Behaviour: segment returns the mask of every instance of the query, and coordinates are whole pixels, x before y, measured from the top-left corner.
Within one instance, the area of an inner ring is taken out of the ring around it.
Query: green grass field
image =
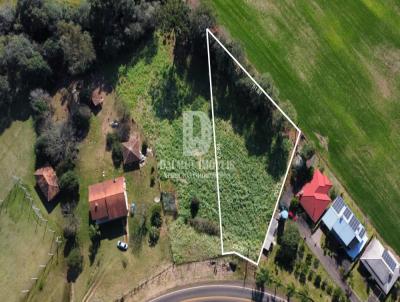
[[[14,175],[20,177],[29,184],[32,184],[34,180],[33,176],[34,164],[34,152],[33,148],[36,137],[36,135],[33,128],[31,119],[24,121],[14,121],[10,127],[4,130],[4,132],[0,134],[0,164],[2,168],[2,172],[0,174],[0,200],[5,198],[12,186],[13,180],[12,176]]]
[[[25,289],[29,289],[35,283],[31,278],[40,276],[42,269],[39,265],[46,264],[50,257],[47,253],[55,253],[55,246],[53,233],[49,232],[49,228],[59,231],[51,221],[46,228],[44,223],[37,223],[37,219],[30,207],[29,201],[25,199],[23,191],[14,186],[1,206],[0,217],[0,246],[1,250],[0,259],[0,265],[1,269],[0,276],[1,289],[0,294],[0,300],[5,301],[18,301],[25,296],[20,292]],[[34,205],[39,208],[44,219],[48,219],[47,213],[41,202],[37,197],[32,187],[28,186],[30,192],[34,200]]]
[[[265,1],[258,0],[244,1],[206,0],[217,13],[219,22],[226,27],[233,38],[241,42],[251,63],[261,72],[269,72],[280,90],[281,99],[288,99],[293,103],[298,113],[299,126],[314,142],[327,141],[327,147],[320,146],[320,151],[328,160],[332,169],[339,177],[351,195],[367,215],[382,236],[396,251],[400,253],[400,229],[398,223],[400,208],[400,109],[398,102],[400,94],[400,31],[400,7],[397,1],[379,3],[366,0],[362,1]]]

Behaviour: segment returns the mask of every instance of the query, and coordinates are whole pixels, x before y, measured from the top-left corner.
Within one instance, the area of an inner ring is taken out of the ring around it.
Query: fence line
[[[62,237],[56,233],[56,231],[48,227],[48,220],[44,218],[40,209],[40,208],[35,205],[33,198],[28,187],[25,185],[20,177],[14,175],[13,177],[14,185],[7,196],[4,200],[0,200],[0,213],[2,213],[4,206],[7,213],[7,207],[9,202],[14,201],[18,193],[17,189],[19,189],[23,192],[24,196],[21,206],[20,210],[24,212],[24,205],[28,205],[30,210],[28,220],[32,211],[34,213],[33,217],[36,221],[35,232],[36,233],[38,225],[45,227],[43,236],[43,240],[48,229],[49,233],[53,233],[53,236],[50,242],[50,248],[48,254],[49,258],[43,263],[37,264],[40,269],[37,276],[32,276],[29,280],[29,285],[21,289],[21,293],[27,298],[30,294],[31,290],[36,284],[44,275],[48,267],[51,263],[54,258],[54,256],[58,256],[59,247],[62,242],[61,239]]]

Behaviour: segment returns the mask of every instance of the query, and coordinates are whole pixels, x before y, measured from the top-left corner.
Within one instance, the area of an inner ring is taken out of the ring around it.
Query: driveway
[[[327,272],[331,277],[334,281],[343,291],[351,293],[350,300],[353,302],[361,302],[351,289],[342,279],[338,271],[339,267],[334,259],[328,256],[325,256],[318,240],[321,237],[317,230],[313,235],[306,221],[300,216],[297,224],[301,237],[305,239],[307,245],[318,259]]]

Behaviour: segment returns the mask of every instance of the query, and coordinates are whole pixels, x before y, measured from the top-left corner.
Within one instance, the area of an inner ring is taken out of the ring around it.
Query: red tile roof
[[[113,180],[107,180],[101,183],[96,184],[89,186],[89,204],[91,216],[92,220],[98,220],[107,221],[127,216],[128,210],[125,188],[125,177],[120,177]]]
[[[59,191],[58,179],[55,172],[51,166],[46,166],[35,171],[34,175],[36,180],[37,185],[40,189],[47,201],[50,201],[59,193],[60,189]]]
[[[331,201],[331,200],[328,194],[329,191],[332,186],[332,184],[329,179],[318,170],[314,172],[313,178],[310,183],[305,184],[301,191],[299,193],[300,199],[300,203],[313,222],[317,222]]]

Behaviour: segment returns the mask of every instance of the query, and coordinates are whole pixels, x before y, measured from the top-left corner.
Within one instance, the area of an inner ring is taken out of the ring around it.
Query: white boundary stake
[[[222,255],[236,255],[257,266],[260,261],[264,245],[270,229],[271,223],[277,209],[278,204],[282,194],[290,168],[292,162],[302,133],[300,129],[266,92],[255,80],[240,63],[218,39],[207,27],[206,31],[207,49],[208,60],[210,92],[213,133],[214,151],[215,159],[216,175],[217,195],[219,218],[220,231],[221,251]],[[267,98],[283,115],[297,131],[297,137],[287,168],[284,179],[281,186],[272,216],[272,218],[268,226],[264,241],[261,247],[257,262],[246,257],[237,252],[231,251],[224,252],[222,229],[222,220],[220,200],[219,178],[218,167],[218,163],[216,141],[215,121],[214,116],[214,107],[211,72],[210,51],[209,36],[211,36],[252,81],[257,87]]]

